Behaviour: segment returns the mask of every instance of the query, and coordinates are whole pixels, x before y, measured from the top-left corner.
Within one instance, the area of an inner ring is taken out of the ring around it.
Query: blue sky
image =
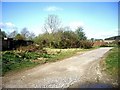
[[[103,39],[108,37],[113,36],[118,34],[118,3],[116,2],[74,2],[59,2],[53,3],[55,2],[2,2],[2,22],[0,23],[2,28],[2,30],[4,30],[8,33],[12,32],[13,30],[17,28],[18,32],[23,28],[26,27],[37,35],[44,32],[43,27],[44,22],[46,17],[51,14],[55,14],[59,16],[59,17],[62,22],[62,26],[70,26],[72,29],[73,31],[77,26],[81,26],[83,27],[87,37],[90,38],[101,38]]]

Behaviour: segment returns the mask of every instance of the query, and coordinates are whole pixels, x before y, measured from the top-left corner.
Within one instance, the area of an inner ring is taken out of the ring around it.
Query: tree
[[[4,38],[8,36],[6,35],[5,31],[1,31],[1,28],[0,31],[0,35],[3,39]]]
[[[78,38],[78,40],[86,40],[87,38],[85,35],[84,31],[83,33],[83,28],[82,27],[78,27],[75,32],[77,34]]]
[[[15,36],[19,33],[15,30],[9,34],[8,37],[11,38],[15,38]]]
[[[93,38],[91,38],[91,40],[93,43],[95,39]]]
[[[30,33],[26,27],[21,30],[21,35],[25,38],[23,39],[27,39]]]
[[[35,34],[32,32],[30,32],[28,38],[29,40],[33,40],[35,38]]]
[[[44,29],[45,29],[47,33],[53,33],[59,29],[60,27],[61,22],[60,21],[57,15],[48,15],[47,19],[45,20]]]
[[[17,34],[15,37],[15,39],[20,40],[24,40],[25,39],[21,34]]]
[[[76,46],[77,38],[76,34],[72,31],[64,31],[63,36],[62,35],[63,41],[62,39],[63,43],[66,42],[66,45],[64,45],[68,48],[70,48],[74,47],[75,49]]]

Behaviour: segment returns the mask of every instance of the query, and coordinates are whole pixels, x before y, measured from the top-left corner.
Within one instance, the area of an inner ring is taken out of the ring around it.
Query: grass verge
[[[111,50],[110,50],[104,60],[104,66],[106,71],[111,75],[115,77],[117,74],[118,76],[118,68],[119,70],[118,64],[118,59],[119,61],[118,57],[119,59],[118,54],[120,54],[120,52],[117,50],[120,48],[116,47],[115,47]]]
[[[46,51],[49,53],[45,54],[44,52],[44,54],[32,52],[18,53],[15,51],[6,51],[2,53],[2,72],[3,76],[8,73],[8,74],[12,72],[12,73],[26,70],[42,64],[47,63],[54,62],[60,60],[64,60],[62,59],[68,58],[72,56],[84,53],[85,51],[89,51],[97,48],[85,49],[74,48],[70,49],[54,49],[46,48]]]

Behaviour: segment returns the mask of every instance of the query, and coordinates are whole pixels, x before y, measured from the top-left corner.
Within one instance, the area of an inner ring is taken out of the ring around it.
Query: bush
[[[31,64],[35,64],[30,61],[38,58],[43,56],[42,55],[41,53],[31,52],[22,52],[10,51],[6,51],[2,53],[2,66],[3,68],[2,69],[3,75],[7,72],[11,70],[13,70],[17,68],[21,68],[23,67],[21,66],[26,67],[24,65],[28,65],[30,66]],[[23,65],[21,64],[25,64]]]
[[[43,46],[33,44],[32,45],[26,46],[22,46],[16,49],[19,51],[28,52],[34,52],[44,48],[41,47]]]
[[[22,57],[20,58],[27,59],[37,59],[37,58],[42,56],[42,54],[41,53],[31,52],[22,52],[24,53],[20,53],[18,54]]]
[[[7,51],[3,53],[2,56],[2,65],[3,69],[2,70],[3,74],[8,71],[13,69],[12,66],[17,63],[19,63],[23,60],[19,55],[14,53],[14,52]]]
[[[52,41],[51,44],[52,47],[55,48],[59,48],[59,46],[58,42]]]
[[[93,44],[94,43],[87,41],[82,41],[84,40],[80,41],[80,47],[86,49],[92,48]]]
[[[43,54],[42,57],[45,58],[51,58],[51,56],[47,54]]]
[[[117,41],[114,41],[110,43],[106,43],[100,46],[101,47],[115,47],[119,45]]]

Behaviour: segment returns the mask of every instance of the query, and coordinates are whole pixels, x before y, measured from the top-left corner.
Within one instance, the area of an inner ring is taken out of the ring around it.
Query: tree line
[[[92,42],[88,41],[86,36],[83,30],[84,30],[83,28],[79,26],[76,30],[72,31],[71,28],[66,26],[67,27],[62,27],[62,26],[61,22],[62,23],[58,17],[57,15],[48,15],[48,16],[45,21],[44,28],[45,32],[44,33],[39,35],[35,38],[34,39],[35,43],[37,43],[43,46],[43,47],[56,48],[91,48],[92,46]]]
[[[71,31],[67,30],[69,31],[64,31],[64,28],[62,31],[62,29],[54,33],[45,33],[38,36],[34,39],[35,42],[41,45],[43,45],[43,47],[58,48],[91,48],[92,46],[92,42],[88,41],[84,33],[82,28],[80,27],[79,27],[75,30],[77,31]]]
[[[8,34],[4,31],[0,31],[0,32],[2,36],[2,38],[12,38],[16,40],[33,40],[35,38],[35,34],[32,32],[30,32],[26,27],[24,28],[19,32],[21,33],[19,33],[15,30],[12,32]]]
[[[83,28],[79,26],[76,30],[72,31],[71,28],[66,26],[67,27],[62,27],[62,26],[61,22],[62,23],[57,15],[48,15],[48,16],[45,21],[44,26],[44,33],[42,34],[40,34],[37,36],[36,37],[34,33],[29,31],[27,28],[23,28],[19,34],[17,31],[14,31],[8,35],[3,31],[1,31],[2,35],[2,37],[6,37],[13,38],[19,40],[32,40],[37,44],[38,44],[43,47],[56,48],[91,48],[92,46],[92,42],[88,40],[87,39],[86,34],[85,36],[84,30]]]

